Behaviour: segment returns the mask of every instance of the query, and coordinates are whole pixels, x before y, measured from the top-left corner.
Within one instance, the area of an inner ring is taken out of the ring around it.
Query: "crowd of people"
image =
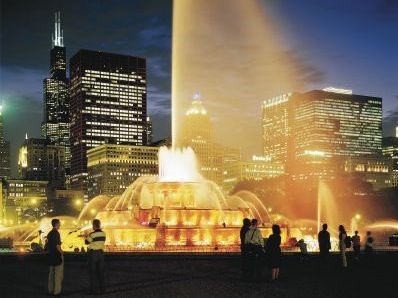
[[[279,278],[281,254],[281,230],[279,225],[274,224],[272,227],[272,234],[267,238],[263,238],[256,219],[251,220],[245,218],[240,232],[242,263],[242,279],[247,281],[262,280],[263,269],[267,267],[270,269],[270,281],[275,281]],[[344,226],[340,224],[339,229],[339,250],[341,257],[341,264],[344,269],[348,266],[346,252],[352,246],[354,254],[354,261],[359,262],[361,247],[361,240],[357,230],[352,237],[348,236]],[[328,264],[329,260],[329,255],[331,248],[331,240],[327,224],[323,224],[322,229],[318,234],[319,258],[321,264]],[[372,260],[374,240],[369,230],[366,234],[364,246],[364,251],[369,261]],[[300,261],[305,262],[308,254],[307,245],[302,238],[294,245],[300,248]]]
[[[272,234],[267,238],[263,238],[257,219],[250,220],[245,218],[240,232],[242,263],[242,278],[246,281],[253,281],[262,279],[264,268],[268,267],[270,271],[270,281],[277,281],[279,277],[281,258],[281,230],[279,225],[275,224],[272,227]],[[85,235],[85,243],[87,244],[88,266],[90,281],[90,290],[92,294],[100,294],[105,292],[104,267],[104,248],[106,239],[106,235],[101,229],[101,221],[95,218],[92,222],[92,232]],[[46,238],[45,250],[47,254],[49,268],[48,287],[48,291],[50,295],[57,296],[61,294],[62,286],[64,262],[63,253],[61,246],[61,239],[59,231],[60,225],[60,219],[52,219],[52,229],[48,234]],[[352,243],[355,261],[359,261],[361,240],[357,230],[352,237],[348,236],[344,226],[340,224],[339,229],[339,249],[341,256],[342,267],[348,267],[346,253]],[[319,254],[321,263],[326,264],[328,261],[331,244],[330,235],[327,224],[323,224],[322,229],[318,234]],[[364,251],[370,257],[373,253],[373,245],[374,241],[371,232],[367,232],[366,237]],[[300,248],[300,261],[305,262],[307,253],[307,246],[302,238],[295,245]]]

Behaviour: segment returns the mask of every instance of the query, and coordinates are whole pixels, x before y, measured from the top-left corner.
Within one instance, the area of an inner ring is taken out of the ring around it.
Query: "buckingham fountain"
[[[205,252],[210,251],[229,252],[238,251],[240,242],[239,232],[244,217],[260,219],[261,228],[265,237],[271,232],[270,219],[263,204],[254,195],[248,196],[245,192],[231,196],[225,196],[217,185],[201,176],[198,171],[195,154],[191,148],[177,149],[161,147],[159,151],[159,175],[155,177],[140,177],[127,188],[122,195],[111,198],[101,195],[94,198],[85,206],[77,218],[69,217],[61,217],[61,236],[63,240],[63,250],[68,251],[74,251],[84,247],[84,235],[91,229],[91,219],[96,218],[101,220],[103,228],[107,234],[106,251],[128,251]],[[15,239],[15,243],[23,247],[33,242],[42,244],[45,236],[51,228],[50,218],[45,218],[36,224],[27,224],[7,230]],[[284,239],[288,230],[286,226],[283,230]]]

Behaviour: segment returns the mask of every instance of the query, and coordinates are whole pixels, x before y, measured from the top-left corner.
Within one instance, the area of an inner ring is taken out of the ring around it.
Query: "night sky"
[[[13,168],[16,162],[16,149],[22,142],[26,131],[31,137],[39,137],[42,118],[42,80],[48,76],[49,56],[55,11],[60,11],[68,59],[81,48],[148,57],[148,97],[149,115],[153,118],[155,139],[170,136],[171,18],[172,10],[171,1],[165,0],[60,1],[36,0],[1,0],[0,5],[1,33],[0,50],[0,99],[4,106],[6,137],[11,140]],[[384,124],[384,135],[392,135],[394,126],[398,124],[398,0],[357,0],[353,1],[339,0],[266,0],[263,6],[282,39],[287,51],[293,51],[300,64],[312,71],[307,80],[308,90],[330,86],[352,89],[357,94],[379,96],[383,98]]]

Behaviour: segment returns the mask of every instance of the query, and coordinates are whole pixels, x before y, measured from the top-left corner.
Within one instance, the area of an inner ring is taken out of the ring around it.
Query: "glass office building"
[[[70,59],[70,68],[71,84],[70,88],[71,146],[71,188],[86,190],[87,166],[87,150],[106,143],[117,144],[137,145],[141,146],[147,144],[147,94],[146,71],[146,59],[144,58],[122,55],[97,51],[81,50]]]

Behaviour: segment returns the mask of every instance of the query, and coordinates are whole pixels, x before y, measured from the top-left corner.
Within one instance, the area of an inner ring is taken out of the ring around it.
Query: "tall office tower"
[[[70,59],[70,66],[71,84],[70,89],[71,145],[71,187],[74,189],[87,190],[86,180],[87,176],[87,150],[105,143],[118,144],[143,145],[147,143],[146,123],[147,113],[146,59],[137,57],[102,52],[98,51],[81,50]]]
[[[11,173],[10,172],[10,143],[4,139],[3,123],[2,108],[2,104],[0,101],[0,184],[3,177],[4,178],[9,178]]]
[[[268,113],[267,109],[271,108],[275,110],[276,117],[268,123],[269,118],[264,120],[264,136],[265,148],[270,145],[265,143],[270,142],[266,137],[268,129],[273,125],[281,131],[287,132],[285,137],[278,141],[277,135],[273,139],[274,143],[272,148],[288,148],[283,150],[282,159],[286,160],[287,171],[297,178],[304,178],[310,176],[323,176],[330,175],[340,169],[346,157],[353,156],[360,156],[381,155],[382,127],[382,98],[351,94],[351,90],[328,88],[323,90],[315,90],[301,94],[295,93],[287,100],[274,101],[274,106],[263,105],[264,114]],[[280,120],[287,117],[287,130],[285,122]],[[265,151],[266,156],[272,155]]]
[[[288,93],[264,101],[262,108],[263,143],[264,155],[268,158],[286,163],[288,149],[289,135],[289,110],[290,104],[289,100],[292,96],[292,93]]]
[[[147,123],[146,127],[147,139],[147,144],[148,146],[152,144],[153,140],[153,135],[152,122],[149,116],[147,118],[146,125]]]
[[[182,127],[182,146],[192,148],[196,155],[201,173],[204,177],[215,182],[219,185],[222,185],[223,181],[223,169],[226,164],[231,162],[231,160],[240,160],[240,151],[226,146],[221,145],[215,142],[213,134],[213,129],[210,117],[201,100],[199,94],[195,94],[190,108],[186,111],[184,121]]]
[[[63,188],[65,181],[65,150],[64,146],[51,144],[49,140],[43,139],[27,138],[19,148],[18,163],[18,167],[19,175],[21,179],[36,181],[48,181],[49,187],[54,188]]]
[[[50,52],[50,77],[43,80],[44,96],[44,118],[41,127],[41,133],[43,138],[47,139],[52,143],[56,145],[63,146],[65,149],[65,167],[68,173],[70,166],[70,144],[69,140],[70,136],[69,129],[70,122],[69,115],[68,80],[66,76],[66,49],[63,42],[63,30],[61,30],[60,12],[55,14],[55,32],[52,39],[52,48]]]

